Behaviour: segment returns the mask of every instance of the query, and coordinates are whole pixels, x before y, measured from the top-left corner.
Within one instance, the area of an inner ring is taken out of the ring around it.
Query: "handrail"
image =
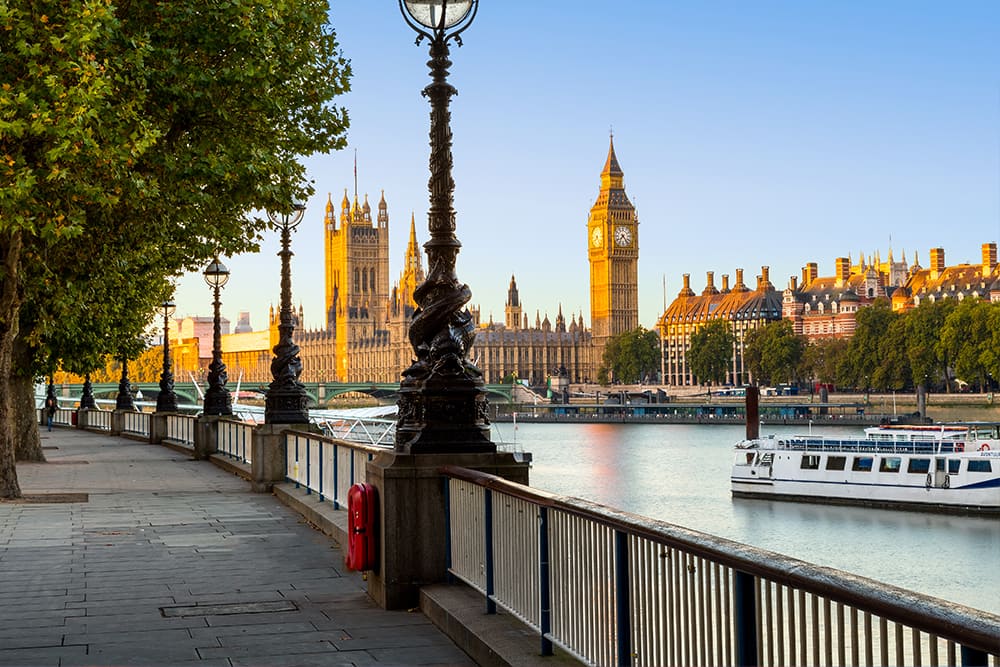
[[[481,472],[455,466],[445,466],[440,469],[443,475],[508,495],[541,507],[558,510],[605,526],[619,532],[682,549],[694,555],[742,572],[792,587],[881,616],[887,619],[988,654],[996,654],[1000,645],[1000,616],[938,599],[828,567],[821,566],[660,521],[639,516],[580,499],[555,495]]]

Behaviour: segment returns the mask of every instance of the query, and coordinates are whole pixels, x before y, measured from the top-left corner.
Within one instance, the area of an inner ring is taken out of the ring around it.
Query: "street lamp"
[[[222,360],[220,312],[220,290],[228,281],[230,273],[227,267],[216,257],[203,272],[205,282],[213,291],[214,298],[213,345],[212,361],[209,367],[208,386],[204,396],[203,415],[232,415],[230,392],[225,388],[228,378],[226,368]]]
[[[116,402],[116,409],[134,411],[135,406],[131,390],[131,384],[128,375],[128,358],[123,354],[121,358],[121,373]]]
[[[177,396],[174,391],[174,377],[172,372],[169,351],[169,319],[175,311],[176,307],[172,300],[167,300],[160,305],[163,311],[163,355],[163,368],[159,384],[160,392],[157,398],[156,412],[178,412]]]
[[[79,405],[80,409],[96,409],[96,403],[89,371],[85,376],[82,393]]]
[[[265,410],[265,424],[309,424],[308,406],[309,400],[304,386],[299,380],[302,368],[298,346],[291,340],[294,327],[291,302],[290,247],[290,234],[298,225],[304,216],[305,206],[300,203],[292,203],[290,213],[269,213],[270,222],[281,228],[281,250],[279,254],[282,262],[281,275],[281,299],[278,342],[273,349],[274,356],[271,363],[272,380],[266,393]]]
[[[475,328],[470,314],[465,306],[472,297],[468,286],[459,282],[455,270],[456,258],[461,245],[455,234],[450,118],[449,103],[458,90],[446,82],[450,64],[448,42],[453,39],[461,46],[460,34],[469,27],[478,9],[478,0],[399,0],[400,10],[407,24],[417,32],[417,45],[426,38],[429,42],[431,83],[422,92],[430,100],[430,205],[428,216],[430,239],[424,245],[428,257],[429,273],[425,281],[414,290],[414,299],[419,306],[410,325],[409,338],[417,360],[403,372],[398,402],[399,409],[395,443],[396,450],[403,453],[495,452],[496,448],[489,438],[488,410],[482,373],[467,357],[475,336]]]

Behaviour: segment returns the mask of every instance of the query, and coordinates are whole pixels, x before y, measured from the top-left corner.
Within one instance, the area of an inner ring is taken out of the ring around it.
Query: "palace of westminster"
[[[921,267],[914,253],[912,264],[889,255],[836,259],[834,276],[819,277],[816,263],[810,263],[780,291],[771,283],[768,267],[763,265],[752,286],[746,284],[743,269],[736,269],[732,286],[726,273],[717,288],[713,271],[707,273],[705,286],[699,294],[690,287],[690,276],[685,273],[681,291],[656,322],[662,345],[662,385],[696,385],[687,361],[691,333],[712,319],[726,319],[736,336],[728,381],[738,385],[748,380],[743,363],[743,340],[746,332],[783,317],[792,321],[795,332],[812,339],[852,336],[856,312],[880,297],[890,298],[894,309],[910,309],[925,300],[974,296],[1000,302],[1000,274],[996,243],[984,243],[981,263],[946,266],[943,248],[931,248],[928,268]],[[328,198],[324,221],[326,327],[312,332],[297,326],[292,337],[300,348],[303,382],[396,382],[413,357],[407,331],[416,305],[411,294],[425,276],[412,215],[403,271],[391,288],[389,278],[388,209],[383,193],[374,216],[367,199],[350,202],[345,191],[339,213]],[[634,205],[629,201],[612,139],[601,175],[600,190],[589,215],[586,232],[590,273],[590,329],[581,314],[571,314],[568,325],[560,307],[554,323],[536,313],[533,325],[523,307],[514,276],[510,280],[503,323],[481,322],[479,308],[469,309],[478,328],[471,356],[489,384],[515,377],[537,387],[558,372],[574,383],[596,381],[608,339],[638,327],[638,288],[639,224]],[[278,314],[272,305],[268,329],[253,332],[243,312],[234,333],[222,336],[223,360],[231,377],[255,384],[270,382],[272,350],[278,339]],[[171,326],[174,368],[182,374],[203,372],[212,359],[212,317],[187,317]],[[304,321],[300,305],[297,322]]]

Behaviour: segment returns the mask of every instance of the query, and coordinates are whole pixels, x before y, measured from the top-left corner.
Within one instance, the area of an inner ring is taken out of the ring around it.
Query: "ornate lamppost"
[[[478,0],[398,0],[405,21],[418,33],[417,44],[425,39],[429,41],[431,83],[421,92],[430,100],[430,205],[428,216],[430,238],[424,245],[428,257],[429,275],[413,294],[418,306],[409,329],[409,339],[417,359],[403,372],[398,403],[399,409],[395,445],[397,451],[405,453],[424,453],[495,452],[496,448],[489,438],[488,406],[481,372],[467,357],[475,336],[473,320],[465,306],[472,297],[469,287],[459,282],[455,270],[456,258],[461,246],[455,233],[449,100],[458,91],[447,82],[449,59],[449,40],[461,45],[460,34],[471,25],[478,8]]]
[[[309,423],[308,407],[309,399],[304,386],[299,380],[302,368],[298,347],[292,340],[294,325],[291,303],[291,288],[290,259],[293,254],[290,250],[290,233],[296,228],[303,218],[305,206],[299,203],[293,203],[290,213],[277,214],[269,213],[270,222],[281,228],[281,250],[279,254],[282,260],[281,277],[281,299],[278,342],[273,349],[274,355],[271,364],[272,381],[266,394],[265,409],[265,424],[302,424]]]
[[[82,393],[79,405],[80,409],[96,409],[96,403],[91,380],[90,373],[86,373],[85,376]]]
[[[230,273],[227,267],[216,257],[203,273],[205,281],[213,290],[214,298],[213,341],[213,354],[208,376],[208,387],[205,393],[203,415],[232,415],[231,397],[226,385],[228,378],[226,368],[222,360],[220,312],[220,290],[228,281]]]
[[[163,311],[163,345],[164,353],[162,374],[159,382],[160,392],[157,398],[156,412],[178,412],[177,396],[174,391],[174,378],[171,368],[171,363],[169,349],[169,319],[175,311],[176,307],[172,300],[167,300],[160,305]]]
[[[131,389],[131,384],[128,375],[128,359],[124,354],[121,358],[121,373],[116,401],[116,409],[134,411],[136,408]]]

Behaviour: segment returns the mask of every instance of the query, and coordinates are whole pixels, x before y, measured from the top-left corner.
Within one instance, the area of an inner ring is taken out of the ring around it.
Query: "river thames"
[[[744,425],[577,424],[521,422],[494,425],[493,440],[532,453],[531,486],[558,494],[575,496],[620,509],[867,577],[1000,615],[1000,593],[993,583],[993,574],[1000,563],[1000,519],[919,512],[731,498],[729,477],[734,443],[745,436]],[[761,435],[802,433],[806,427],[763,427]],[[860,432],[858,427],[825,427],[814,432],[828,434]]]

